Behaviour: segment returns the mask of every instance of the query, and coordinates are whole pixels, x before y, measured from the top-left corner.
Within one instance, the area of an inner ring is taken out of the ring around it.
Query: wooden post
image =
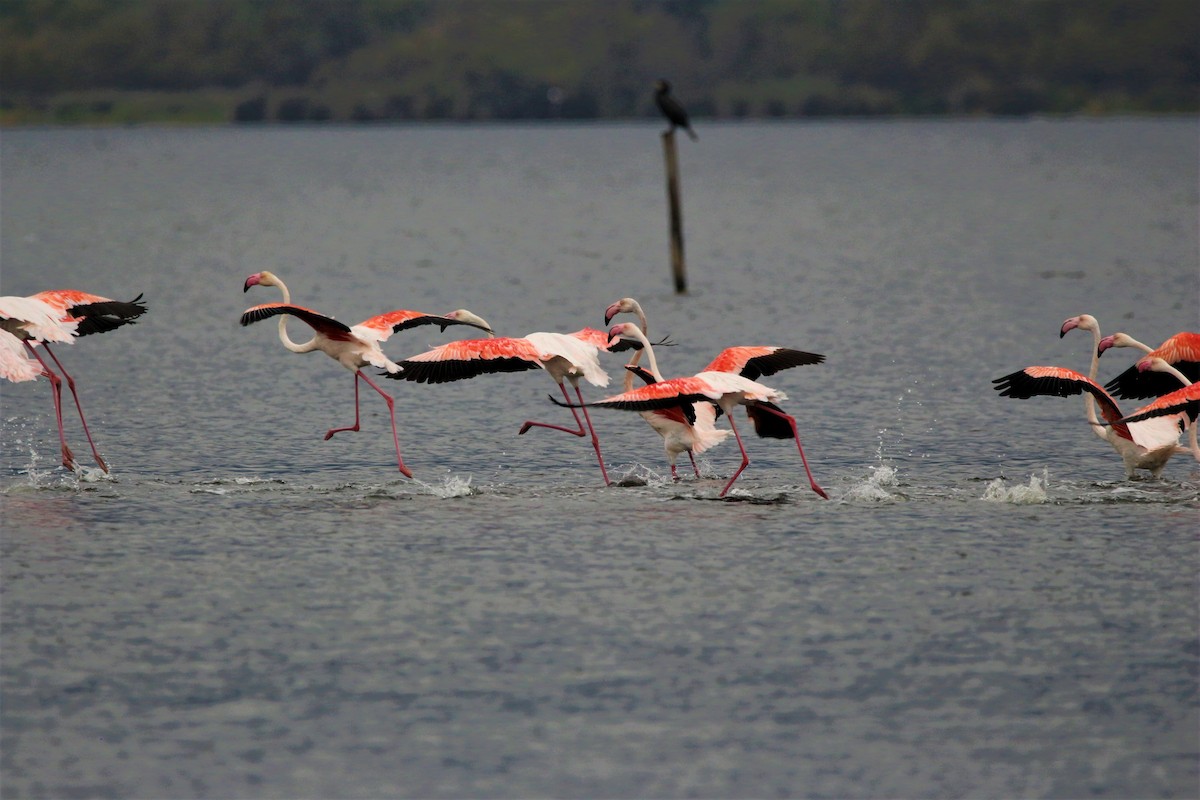
[[[675,294],[683,294],[687,292],[683,234],[682,213],[681,208],[677,154],[674,131],[673,127],[662,134],[663,147],[667,176],[667,191],[669,203],[670,247]]]

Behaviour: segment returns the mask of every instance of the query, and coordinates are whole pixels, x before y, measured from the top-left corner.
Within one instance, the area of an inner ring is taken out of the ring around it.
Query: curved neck
[[[304,343],[297,343],[290,339],[287,330],[287,314],[281,314],[278,321],[278,331],[281,342],[289,351],[300,353],[310,352],[315,349],[316,336]],[[291,304],[290,293],[285,283],[276,276],[273,283],[281,290],[284,304]]]
[[[633,329],[632,335],[641,342],[648,361],[649,369],[657,381],[664,380],[662,373],[659,370],[653,349],[646,335],[638,329]]]
[[[1170,364],[1160,359],[1158,359],[1153,362],[1152,370],[1167,373],[1173,375],[1180,381],[1183,386],[1189,386],[1192,382],[1188,377]]]
[[[640,329],[643,335],[648,337],[648,323],[645,315],[640,305],[637,301],[632,301],[632,310],[638,317]],[[633,373],[626,369],[623,386],[625,391],[630,391],[633,387]],[[629,363],[632,366],[637,366],[640,362],[643,353],[646,348],[635,352]],[[662,381],[663,377],[658,372],[651,361],[651,371],[657,381]]]

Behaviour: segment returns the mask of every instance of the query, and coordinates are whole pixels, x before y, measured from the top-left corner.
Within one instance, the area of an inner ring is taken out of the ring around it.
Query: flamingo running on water
[[[244,326],[275,316],[279,316],[278,331],[280,340],[287,349],[296,353],[323,352],[355,374],[355,419],[353,425],[329,429],[325,435],[326,441],[340,431],[360,431],[359,398],[359,380],[364,381],[383,398],[388,406],[399,471],[407,477],[412,477],[401,456],[394,413],[394,399],[380,388],[361,368],[369,364],[393,373],[401,369],[384,354],[380,347],[394,332],[423,325],[438,325],[442,330],[451,325],[466,325],[483,327],[473,322],[410,310],[396,310],[372,317],[354,326],[350,326],[306,308],[291,304],[290,292],[282,280],[268,270],[249,275],[244,284],[244,293],[254,286],[276,286],[282,291],[283,302],[258,305],[246,310],[239,323]],[[299,344],[290,339],[286,326],[286,316],[296,317],[314,330],[314,338]]]
[[[97,465],[107,474],[109,468],[96,447],[84,414],[73,378],[49,346],[49,342],[72,343],[76,337],[110,331],[126,324],[132,324],[147,310],[140,294],[131,301],[119,301],[75,290],[47,290],[28,297],[0,297],[0,341],[0,376],[14,382],[27,381],[44,375],[51,384],[63,466],[74,471],[76,462],[66,440],[62,417],[61,387],[64,377],[75,402],[82,426]],[[34,347],[42,346],[62,373],[61,379],[46,363]],[[25,358],[24,351],[33,355],[36,362]]]
[[[608,385],[609,377],[599,364],[598,352],[611,349],[608,339],[602,331],[586,328],[573,333],[535,332],[523,337],[495,337],[486,321],[463,308],[445,315],[450,319],[467,320],[489,331],[489,338],[453,341],[400,361],[401,371],[384,377],[426,383],[442,383],[472,378],[482,374],[543,369],[562,390],[577,425],[576,429],[544,422],[526,421],[517,434],[524,435],[531,427],[544,427],[582,437],[589,433],[606,487],[610,484],[597,436],[586,409],[582,407],[583,421],[572,407],[565,383],[570,382],[579,400],[583,404],[579,383],[581,379],[601,388]]]
[[[1094,379],[1069,369],[1053,366],[1031,366],[993,380],[994,387],[1001,395],[1018,399],[1026,399],[1037,396],[1067,396],[1085,394],[1096,402],[1087,404],[1088,422],[1096,436],[1108,442],[1122,458],[1127,478],[1134,478],[1136,469],[1148,470],[1155,478],[1159,477],[1171,457],[1186,450],[1178,446],[1179,432],[1174,420],[1165,418],[1148,419],[1133,423],[1122,422],[1123,415],[1113,398]],[[1105,422],[1101,424],[1096,415],[1097,403]]]
[[[735,406],[744,405],[759,437],[794,438],[813,491],[823,498],[829,497],[813,478],[802,447],[794,418],[782,411],[775,403],[787,399],[784,393],[757,382],[755,378],[792,366],[823,362],[823,356],[777,347],[735,347],[724,350],[705,369],[693,376],[664,380],[594,402],[588,405],[630,411],[642,411],[668,407],[679,407],[705,401],[716,404],[728,418],[742,456],[742,462],[718,495],[723,497],[750,462],[732,415]],[[638,341],[645,348],[652,373],[659,372],[652,346],[635,323],[620,323],[610,327],[609,338],[628,336]],[[562,405],[561,401],[551,397],[552,402]]]
[[[716,406],[708,401],[675,407],[639,411],[640,415],[662,439],[673,480],[679,481],[676,463],[678,454],[686,451],[697,478],[701,477],[694,456],[724,441],[733,431],[715,428]],[[638,348],[627,366],[623,388],[625,392],[633,390],[633,378],[636,373],[647,385],[665,380],[664,376],[654,368],[648,372],[638,365],[647,348]],[[618,313],[632,313],[638,317],[640,330],[648,337],[648,322],[644,311],[636,299],[626,297],[611,304],[606,308],[604,320],[607,326]]]
[[[1197,438],[1197,430],[1200,426],[1200,383],[1193,382],[1160,397],[1119,420],[1119,423],[1132,424],[1158,417],[1164,417],[1176,419],[1182,417],[1189,429],[1189,446],[1194,458],[1200,463],[1200,445]]]
[[[1097,355],[1102,355],[1107,349],[1128,347],[1142,350],[1146,357],[1159,357],[1182,373],[1188,382],[1200,381],[1200,332],[1180,332],[1170,337],[1157,347],[1152,348],[1123,332],[1119,332],[1103,338],[1098,342]],[[1160,396],[1178,388],[1176,377],[1159,370],[1143,370],[1135,363],[1105,385],[1105,389],[1118,398],[1142,399]]]

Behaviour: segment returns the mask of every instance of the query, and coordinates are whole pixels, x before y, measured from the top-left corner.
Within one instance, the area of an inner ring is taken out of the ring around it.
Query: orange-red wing
[[[772,375],[781,370],[798,366],[823,363],[826,358],[822,355],[787,348],[766,346],[738,346],[725,349],[707,366],[702,371],[716,371],[738,374],[751,380],[755,380],[764,375]]]
[[[493,338],[452,341],[399,362],[404,371],[388,377],[424,383],[440,383],[472,378],[485,373],[512,372],[536,369],[542,366],[537,348],[528,339],[499,337]]]
[[[1155,417],[1185,412],[1190,419],[1195,420],[1200,412],[1200,383],[1194,383],[1163,396],[1123,418],[1123,422],[1136,422]]]
[[[1055,396],[1064,397],[1089,393],[1096,399],[1101,415],[1122,438],[1131,439],[1128,429],[1121,420],[1122,414],[1114,401],[1102,387],[1082,374],[1066,368],[1050,366],[1031,366],[992,381],[1000,395],[1020,399],[1026,399],[1036,396]]]

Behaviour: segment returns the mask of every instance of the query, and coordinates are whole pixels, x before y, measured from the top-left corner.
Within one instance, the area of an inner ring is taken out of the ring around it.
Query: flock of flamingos
[[[543,369],[560,388],[564,399],[549,398],[572,413],[575,427],[527,420],[518,433],[542,427],[590,438],[606,486],[610,482],[588,407],[635,411],[661,436],[673,479],[678,480],[676,461],[685,452],[699,478],[694,456],[733,436],[741,453],[741,463],[719,493],[723,497],[750,462],[734,419],[737,406],[744,407],[758,437],[794,439],[812,490],[823,498],[829,497],[812,476],[795,422],[779,405],[787,396],[757,380],[792,367],[823,363],[824,355],[776,346],[734,346],[723,351],[701,371],[691,376],[666,378],[659,370],[644,311],[634,298],[624,298],[608,306],[603,317],[607,326],[617,314],[634,314],[638,321],[613,324],[607,332],[589,328],[570,333],[535,332],[519,338],[495,336],[488,322],[464,308],[444,315],[405,310],[390,311],[352,326],[291,302],[289,290],[277,276],[265,271],[248,276],[242,288],[278,287],[283,301],[252,306],[240,317],[243,327],[276,316],[282,345],[294,353],[323,352],[354,373],[355,423],[326,431],[325,440],[343,431],[359,431],[359,381],[377,392],[388,406],[399,471],[412,478],[401,456],[392,398],[362,369],[372,365],[384,378],[438,384],[485,374]],[[1030,366],[992,381],[1002,396],[1017,397],[1085,395],[1087,420],[1093,432],[1117,450],[1129,479],[1142,469],[1158,478],[1173,455],[1189,452],[1200,462],[1196,422],[1200,407],[1200,332],[1180,332],[1153,348],[1121,332],[1103,338],[1095,317],[1083,315],[1065,320],[1059,337],[1075,329],[1093,334],[1091,368],[1087,375],[1057,366]],[[74,381],[49,346],[134,323],[148,310],[140,295],[127,303],[68,289],[26,296],[0,296],[0,376],[14,383],[46,378],[51,386],[64,468],[78,469],[62,426],[62,382],[68,385],[97,465],[108,471],[88,429]],[[394,332],[425,325],[474,327],[487,337],[452,341],[401,361],[392,361],[380,347]],[[610,378],[600,365],[599,353],[631,351],[622,392],[588,404],[579,389],[580,380],[605,388]],[[1112,346],[1141,349],[1142,358],[1103,387],[1096,380],[1099,357]],[[295,342],[289,337],[285,321],[290,315],[308,325],[314,333],[307,342]],[[1123,414],[1114,398],[1155,400],[1129,414]],[[728,419],[729,430],[716,427],[721,414]],[[1188,448],[1179,445],[1182,433],[1188,433]],[[57,372],[41,355],[49,355]]]

